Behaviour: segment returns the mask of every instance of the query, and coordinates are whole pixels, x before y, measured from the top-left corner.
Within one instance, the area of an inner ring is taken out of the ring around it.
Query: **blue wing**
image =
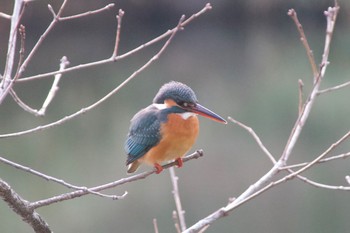
[[[128,155],[126,163],[127,165],[142,157],[145,154],[153,147],[158,144],[161,138],[160,129],[159,110],[152,105],[140,111],[132,118],[129,133],[126,140],[125,145],[125,150]]]

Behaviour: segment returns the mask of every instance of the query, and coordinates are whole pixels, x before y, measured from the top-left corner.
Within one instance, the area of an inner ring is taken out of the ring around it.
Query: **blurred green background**
[[[302,79],[305,85],[305,96],[311,88],[311,70],[294,23],[287,15],[288,8],[296,9],[319,65],[322,53],[326,20],[322,13],[334,2],[325,0],[295,1],[212,0],[212,10],[194,21],[175,37],[171,44],[159,60],[101,106],[86,114],[57,127],[25,136],[0,140],[0,156],[74,184],[90,187],[125,177],[126,173],[123,145],[131,118],[139,109],[148,106],[161,85],[171,80],[183,81],[194,89],[201,103],[224,117],[231,116],[252,127],[276,158],[281,154],[297,116],[298,100],[298,79]],[[67,56],[72,66],[106,58],[112,54],[116,25],[115,16],[120,8],[125,11],[119,52],[124,53],[156,37],[176,25],[182,13],[188,16],[204,7],[207,1],[119,0],[113,9],[96,15],[59,23],[49,35],[27,68],[25,76],[57,70],[61,56]],[[201,159],[186,163],[182,169],[176,169],[188,227],[228,202],[228,198],[237,196],[271,168],[271,164],[247,132],[232,124],[223,125],[201,118],[201,132],[193,151],[202,147],[206,155]],[[41,208],[37,210],[56,232],[153,232],[152,218],[157,218],[160,232],[176,232],[172,219],[172,212],[175,208],[168,171],[106,192],[122,195],[126,189],[129,193],[124,200],[114,201],[91,195]],[[216,222],[206,232],[348,232],[350,211],[349,192],[316,189],[296,179],[276,187],[237,209],[232,215]],[[157,52],[162,43],[158,43],[120,62],[63,74],[58,93],[44,118],[37,118],[23,111],[9,96],[0,108],[0,134],[20,131],[55,121],[93,103],[113,89]],[[310,161],[350,129],[349,88],[319,97],[290,159],[290,163]],[[341,7],[330,55],[330,62],[322,88],[328,87],[349,81],[350,41],[350,1],[339,1]],[[0,163],[0,177],[6,181],[25,199],[33,201],[70,191],[60,185],[38,178]],[[49,24],[52,17],[46,6],[50,2],[57,13],[61,1],[34,1],[28,4],[23,21],[27,32],[26,47],[28,52]],[[333,185],[347,185],[344,176],[350,175],[349,160],[340,160],[314,167],[304,174],[314,180]],[[16,85],[15,89],[22,99],[35,108],[39,109],[52,83],[51,77],[41,80]],[[29,226],[0,201],[0,232],[32,232]],[[114,1],[69,1],[63,16],[71,15],[99,8]],[[9,21],[0,18],[0,66],[3,71],[8,38]],[[11,14],[13,5],[13,0],[0,0],[0,11]],[[350,145],[347,141],[332,154],[348,152]]]

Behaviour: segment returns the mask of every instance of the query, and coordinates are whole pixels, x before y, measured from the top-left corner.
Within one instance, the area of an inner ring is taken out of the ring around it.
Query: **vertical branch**
[[[25,0],[18,0],[14,1],[14,8],[13,13],[11,17],[11,26],[9,36],[8,49],[6,58],[6,62],[3,75],[3,79],[1,83],[0,84],[0,95],[2,95],[11,81],[11,77],[12,71],[14,67],[14,62],[16,46],[17,36],[17,28],[23,11],[23,9],[21,13],[21,10],[25,4]]]
[[[299,99],[298,110],[299,116],[302,112],[303,104],[303,90],[304,84],[302,80],[300,79],[298,80],[299,92]]]
[[[121,27],[122,19],[124,15],[124,11],[121,9],[120,8],[118,15],[116,16],[117,20],[117,29],[116,34],[115,45],[112,57],[116,57],[118,54],[118,50],[120,38]]]
[[[185,215],[184,217],[185,212],[182,208],[178,185],[178,178],[175,173],[174,167],[171,167],[169,170],[173,188],[173,193],[176,206],[177,212],[178,217],[181,230],[184,231],[186,228]]]

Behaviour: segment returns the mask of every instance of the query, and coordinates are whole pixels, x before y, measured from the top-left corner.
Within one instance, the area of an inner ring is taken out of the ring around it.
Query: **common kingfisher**
[[[182,158],[190,149],[195,142],[199,131],[199,123],[197,114],[221,123],[228,123],[222,117],[208,109],[198,103],[197,98],[193,90],[185,84],[178,82],[172,81],[163,85],[159,90],[153,100],[153,104],[141,110],[131,119],[131,123],[125,146],[125,150],[128,156],[126,163],[128,167],[127,172],[131,173],[135,172],[141,163],[145,163],[149,165],[153,165],[156,169],[158,175],[163,169],[160,164],[165,161],[176,160],[178,164],[178,168],[182,166]]]

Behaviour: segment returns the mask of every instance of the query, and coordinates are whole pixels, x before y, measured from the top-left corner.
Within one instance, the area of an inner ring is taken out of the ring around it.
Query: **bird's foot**
[[[160,174],[163,170],[163,168],[160,164],[156,163],[155,162],[154,167],[156,170],[156,174]]]
[[[177,163],[177,167],[179,168],[183,166],[183,162],[182,158],[178,158],[175,160]]]

